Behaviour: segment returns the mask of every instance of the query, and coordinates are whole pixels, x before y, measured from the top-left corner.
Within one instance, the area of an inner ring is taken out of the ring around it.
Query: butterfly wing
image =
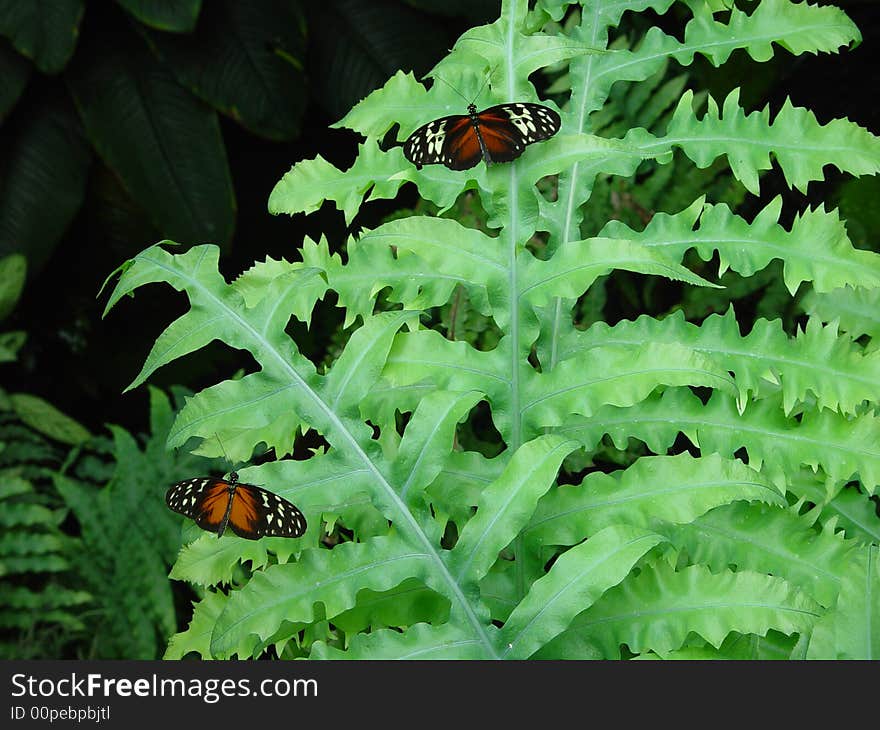
[[[491,162],[508,162],[518,158],[529,144],[547,139],[557,133],[561,124],[560,116],[553,110],[541,104],[529,103],[507,103],[490,107],[477,115],[479,135],[470,117],[466,115],[449,116],[432,121],[415,131],[404,144],[404,153],[407,159],[418,168],[428,164],[441,163],[452,170],[465,170],[474,167],[483,155],[480,139]]]
[[[200,477],[181,481],[170,487],[166,494],[166,504],[172,510],[194,520],[203,529],[213,532],[218,532],[224,520],[231,496],[230,483],[225,480],[209,477]]]
[[[481,150],[470,117],[466,115],[454,115],[437,119],[424,125],[411,134],[404,144],[404,156],[419,169],[424,165],[440,163],[454,170],[467,169],[476,165],[480,158]]]
[[[506,103],[487,108],[478,115],[481,135],[492,162],[508,162],[518,158],[529,144],[547,139],[557,133],[560,128],[561,122],[559,115],[549,107],[532,103]]]
[[[248,539],[258,539],[262,537],[298,537],[305,533],[307,525],[305,517],[297,507],[287,500],[269,491],[254,485],[239,483],[236,488],[228,522],[228,526],[239,536]]]

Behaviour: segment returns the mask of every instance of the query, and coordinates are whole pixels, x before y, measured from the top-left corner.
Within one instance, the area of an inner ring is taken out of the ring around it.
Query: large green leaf
[[[0,255],[15,252],[23,253],[27,258],[32,275],[42,267],[82,204],[90,160],[90,154],[74,111],[56,88],[55,95],[37,100],[27,116],[4,126],[4,139],[0,145]]]
[[[809,314],[818,316],[824,321],[839,320],[841,328],[852,338],[856,339],[866,334],[874,340],[880,339],[880,288],[855,288],[848,286],[842,286],[828,293],[809,292],[802,302],[802,306]]]
[[[876,174],[880,169],[880,141],[865,129],[844,119],[835,119],[824,125],[820,124],[811,110],[795,106],[787,98],[771,122],[769,107],[747,115],[740,107],[738,89],[734,89],[725,99],[721,107],[710,97],[707,113],[698,122],[692,113],[693,93],[687,90],[672,117],[665,139],[672,145],[679,146],[698,167],[705,168],[720,154],[725,154],[735,176],[755,195],[760,191],[759,172],[771,169],[771,152],[791,187],[805,192],[810,181],[824,179],[824,166],[832,165],[839,170],[858,175]],[[741,140],[728,146],[727,140]]]
[[[225,595],[220,592],[207,591],[201,601],[194,604],[193,615],[187,630],[171,636],[164,657],[166,659],[181,659],[189,653],[194,652],[204,657],[210,657],[210,643],[212,631],[225,603]]]
[[[153,48],[168,64],[179,81],[218,110],[234,119],[252,132],[271,139],[290,139],[298,134],[306,105],[306,81],[304,73],[305,23],[299,5],[288,0],[256,0],[244,3],[233,0],[216,0],[204,7],[196,34],[189,36],[147,31],[144,35]]]
[[[644,315],[634,321],[624,320],[611,327],[599,321],[583,333],[571,327],[556,340],[556,358],[562,360],[574,355],[585,355],[593,345],[605,346],[614,343],[642,349],[652,342],[665,343],[676,342],[693,348],[733,373],[742,398],[748,396],[760,398],[781,394],[784,410],[788,415],[799,405],[816,401],[819,408],[836,410],[847,415],[857,415],[864,401],[873,397],[880,374],[880,357],[877,353],[867,356],[847,338],[839,336],[835,325],[823,327],[818,318],[811,317],[793,339],[785,333],[779,320],[756,319],[749,335],[742,336],[732,306],[725,315],[712,315],[698,325],[687,322],[681,310],[661,320]]]
[[[202,0],[117,0],[117,2],[142,23],[158,30],[182,33],[188,33],[194,29],[199,16]]]
[[[64,68],[73,53],[79,34],[79,25],[84,12],[84,0],[45,0],[41,2],[22,2],[18,0],[0,0],[0,34],[9,38],[20,53],[32,59],[37,67],[44,73],[53,74]]]
[[[273,566],[255,574],[242,591],[235,591],[218,618],[212,632],[211,651],[214,656],[229,657],[234,654],[244,657],[250,654],[253,634],[265,640],[284,622],[313,621],[316,604],[323,604],[325,615],[331,617],[354,606],[360,589],[388,590],[411,576],[423,577],[430,569],[430,555],[415,550],[403,555],[395,540],[376,538],[365,544],[346,543],[331,551],[317,549],[306,551],[296,563]],[[308,575],[320,575],[322,580],[307,579]]]
[[[717,252],[720,275],[729,269],[745,276],[750,276],[769,265],[774,258],[784,261],[783,275],[786,287],[793,295],[804,281],[810,281],[815,291],[828,292],[843,285],[873,287],[880,283],[880,264],[873,253],[854,248],[847,235],[847,229],[837,211],[827,212],[823,208],[807,209],[796,215],[789,232],[778,222],[782,208],[782,197],[776,197],[749,222],[733,214],[726,205],[707,205],[701,197],[684,210],[672,215],[660,213],[654,216],[644,230],[637,233],[618,221],[611,221],[602,230],[603,235],[621,238],[631,238],[657,252],[662,251],[678,262],[689,248],[695,248],[704,261],[711,261]],[[699,229],[694,229],[699,219]]]
[[[450,624],[434,626],[419,622],[402,633],[395,630],[385,629],[356,635],[350,647],[344,652],[319,642],[315,644],[311,658],[341,659],[391,659],[404,660],[421,659],[425,660],[448,659],[458,660],[467,659],[486,659],[485,655],[478,641],[470,637],[455,626]]]
[[[784,483],[787,475],[796,474],[802,466],[820,467],[826,475],[838,481],[858,477],[868,494],[873,494],[880,481],[880,419],[870,412],[849,419],[829,410],[805,412],[799,420],[784,417],[780,398],[762,400],[752,403],[740,414],[733,400],[717,390],[706,404],[685,389],[667,390],[660,398],[652,397],[630,408],[605,407],[591,419],[572,419],[559,431],[593,448],[604,433],[610,434],[615,444],[624,449],[631,435],[646,442],[653,452],[665,453],[681,432],[706,453],[716,452],[731,458],[738,449],[745,447],[751,464],[761,464],[761,473],[779,483]]]
[[[530,518],[540,497],[549,489],[563,459],[577,444],[550,434],[525,443],[515,454],[500,477],[483,491],[475,516],[466,524],[455,547],[449,555],[450,569],[459,581],[464,582],[482,578],[497,558],[498,552],[511,542]]]
[[[876,660],[880,654],[880,550],[875,544],[861,549],[857,554],[851,557],[843,571],[840,592],[836,607],[818,622],[811,638],[806,658],[825,659],[849,659]]]
[[[163,235],[187,242],[211,241],[226,245],[233,234],[235,203],[228,165],[216,113],[180,86],[169,72],[156,61],[137,36],[126,30],[120,30],[99,42],[86,44],[73,63],[68,77],[71,90],[92,144],[104,160],[122,180],[129,193],[150,213]]]

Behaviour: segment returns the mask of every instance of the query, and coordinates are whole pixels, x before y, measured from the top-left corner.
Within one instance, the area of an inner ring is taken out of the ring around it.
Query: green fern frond
[[[849,419],[829,411],[804,413],[799,421],[785,417],[780,400],[771,398],[751,403],[740,415],[733,399],[717,391],[705,405],[696,396],[681,389],[667,391],[660,397],[653,397],[629,409],[607,407],[590,419],[571,419],[559,432],[592,448],[606,432],[619,448],[625,448],[630,437],[641,439],[656,453],[665,453],[680,432],[685,434],[693,444],[706,453],[716,452],[731,458],[740,447],[748,451],[750,464],[760,466],[761,471],[778,484],[785,484],[785,474],[797,473],[802,465],[821,469],[835,481],[858,477],[869,494],[873,494],[880,477],[880,450],[874,444],[880,443],[880,422],[871,412]]]
[[[854,340],[866,335],[872,339],[872,349],[876,351],[876,343],[880,338],[880,288],[855,288],[842,285],[831,292],[822,293],[818,290],[809,292],[802,302],[802,306],[808,314],[819,317],[826,322],[839,321],[841,329]]]
[[[627,469],[610,475],[598,472],[587,475],[578,486],[559,486],[543,498],[524,534],[527,540],[546,545],[572,545],[606,527],[621,523],[663,531],[663,523],[688,524],[715,507],[738,500],[757,500],[775,505],[786,504],[780,492],[753,469],[737,461],[724,459],[716,454],[695,458],[686,453],[675,456],[642,457]]]
[[[880,653],[880,602],[877,598],[880,587],[880,558],[877,545],[863,547],[851,557],[841,575],[840,593],[834,610],[829,612],[818,621],[811,636],[807,656],[812,659],[876,659]]]
[[[622,238],[629,237],[642,245],[666,253],[672,260],[680,261],[687,249],[695,249],[704,261],[710,261],[717,251],[719,258],[719,276],[729,269],[744,276],[750,276],[763,269],[774,259],[782,259],[785,285],[793,295],[802,282],[810,281],[815,292],[828,292],[847,284],[854,287],[877,287],[880,282],[880,265],[875,254],[854,248],[850,242],[843,222],[836,211],[828,213],[822,209],[807,209],[795,217],[789,232],[778,223],[783,200],[778,195],[755,216],[751,223],[733,214],[726,205],[708,205],[700,198],[686,209],[673,215],[657,213],[641,233],[636,233],[620,222],[610,221],[600,235]]]
[[[809,632],[822,613],[817,603],[780,578],[747,571],[723,571],[715,575],[703,566],[695,565],[677,571],[661,561],[645,568],[638,576],[609,591],[589,609],[574,619],[569,629],[547,645],[543,651],[550,652],[554,643],[567,640],[567,634],[576,634],[597,647],[604,658],[620,658],[622,645],[637,655],[651,650],[662,654],[682,647],[689,633],[695,633],[717,648],[731,632],[763,635],[771,629],[787,634]]]
[[[194,604],[193,616],[186,630],[170,637],[164,659],[181,659],[191,653],[196,653],[205,658],[211,658],[210,645],[213,628],[225,604],[226,597],[222,592],[207,591],[202,599]]]
[[[689,558],[718,572],[733,564],[740,570],[750,570],[782,577],[825,607],[833,605],[840,589],[840,575],[857,546],[835,535],[814,530],[810,521],[784,508],[754,504],[736,503],[714,509],[688,524],[681,524],[661,531],[674,544],[686,550]]]
[[[501,658],[527,658],[566,629],[578,613],[595,602],[600,596],[625,578],[637,560],[662,539],[658,534],[628,526],[609,526],[562,555],[546,575],[533,583],[528,593],[507,618],[497,638],[502,647]]]
[[[571,329],[558,338],[555,356],[558,360],[585,354],[593,348],[617,344],[634,349],[650,343],[677,343],[701,353],[733,373],[742,399],[782,396],[783,410],[789,415],[797,406],[815,402],[819,409],[829,408],[845,415],[857,415],[865,402],[873,400],[880,377],[880,355],[866,355],[847,338],[840,337],[834,325],[823,326],[817,318],[811,318],[795,338],[789,338],[778,321],[757,320],[749,334],[743,337],[732,306],[725,315],[712,315],[699,325],[688,323],[680,311],[660,321],[644,315],[633,322],[622,321],[611,327],[600,321],[584,333]]]

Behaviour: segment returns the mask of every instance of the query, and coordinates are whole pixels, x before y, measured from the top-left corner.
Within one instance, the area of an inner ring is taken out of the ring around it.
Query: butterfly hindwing
[[[411,135],[404,144],[404,154],[418,169],[427,164],[441,163],[452,170],[464,170],[475,166],[482,157],[488,162],[508,162],[518,158],[529,144],[547,139],[558,132],[561,122],[559,115],[549,107],[533,103],[507,103],[496,105],[478,113],[473,105],[469,108],[469,114],[443,117],[422,126]]]
[[[263,488],[253,485],[238,483],[229,520],[229,526],[237,535],[249,539],[258,539],[262,537],[298,537],[305,533],[307,525],[305,517],[297,507],[287,500]]]

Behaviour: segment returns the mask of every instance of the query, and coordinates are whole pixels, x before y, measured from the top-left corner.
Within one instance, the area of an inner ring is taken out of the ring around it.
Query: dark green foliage
[[[5,81],[0,88],[0,122],[1,124],[13,106],[14,106],[25,87],[31,72],[31,65],[19,54],[14,51],[9,42],[5,40],[0,40],[0,76]]]
[[[305,109],[306,81],[305,74],[306,20],[299,6],[286,0],[259,0],[243,3],[232,0],[215,0],[203,8],[200,18],[198,35],[177,35],[145,30],[143,35],[181,84],[222,113],[234,119],[255,134],[277,140],[291,139],[299,133]],[[211,57],[212,63],[205,64],[206,54]]]
[[[162,653],[167,635],[177,629],[174,587],[167,574],[180,546],[181,520],[164,507],[164,490],[177,480],[223,467],[185,453],[167,452],[165,442],[173,414],[168,398],[158,390],[150,390],[152,432],[147,439],[137,439],[122,428],[111,426],[112,439],[97,436],[65,456],[65,450],[22,422],[13,413],[0,411],[0,528],[0,650],[5,658],[156,658]]]
[[[92,598],[74,579],[75,540],[63,533],[59,526],[68,511],[45,491],[45,478],[41,481],[43,489],[38,490],[33,482],[16,475],[20,468],[0,468],[0,612],[0,657],[7,659],[38,658],[52,658],[64,655],[77,640],[81,641],[86,629],[82,616]],[[7,426],[0,424],[1,444],[6,447],[11,436]]]
[[[87,177],[91,158],[87,141],[83,136],[74,107],[66,95],[60,94],[55,82],[52,89],[46,88],[40,98],[29,98],[28,109],[20,109],[28,116],[15,115],[3,125],[4,137],[0,147],[0,256],[15,252],[26,254],[31,269],[39,269],[51,255],[53,248],[79,210],[85,196]]]
[[[156,60],[138,36],[114,35],[80,50],[67,75],[68,84],[87,135],[104,162],[121,177],[130,195],[150,212],[158,229],[165,235],[226,242],[232,237],[235,210],[234,195],[218,120],[215,112],[178,84],[170,70]]]
[[[78,39],[79,25],[85,9],[84,0],[48,0],[44,2],[21,2],[17,0],[1,0],[0,5],[0,34],[9,38],[20,53],[33,61],[42,73],[55,74],[62,70],[72,55]]]
[[[91,191],[86,187],[91,149],[113,173],[111,179],[130,206],[135,237],[110,237],[117,246],[125,242],[129,252],[154,236],[150,221],[161,237],[214,242],[228,249],[235,231],[237,204],[218,113],[259,138],[285,142],[299,138],[313,97],[322,108],[319,113],[337,118],[401,66],[424,72],[449,46],[451,35],[431,22],[431,16],[398,0],[330,0],[321,4],[294,0],[215,1],[187,0],[55,0],[44,2],[0,1],[0,129],[0,255],[19,251],[28,257],[33,275],[43,268]]]
[[[84,618],[92,599],[77,577],[74,557],[77,541],[61,528],[69,510],[52,485],[52,476],[61,465],[66,449],[49,439],[38,429],[25,424],[16,412],[10,399],[0,389],[0,658],[49,658],[70,655],[77,643],[84,640],[86,625]],[[54,419],[62,415],[49,408],[43,410]]]
[[[194,30],[202,5],[202,0],[115,0],[143,24],[149,27],[164,31],[179,33],[188,33]]]

